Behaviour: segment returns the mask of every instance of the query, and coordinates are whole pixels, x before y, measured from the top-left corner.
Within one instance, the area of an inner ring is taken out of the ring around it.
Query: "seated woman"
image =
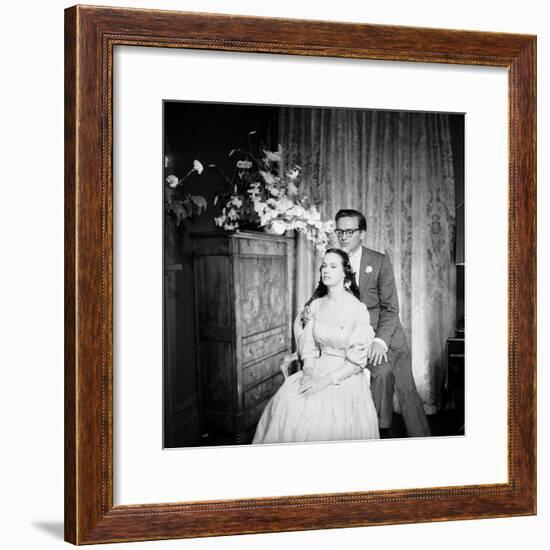
[[[321,279],[315,292],[306,305],[310,308],[311,319],[297,336],[298,350],[303,361],[303,370],[289,376],[264,409],[252,443],[274,443],[373,439],[379,437],[377,416],[370,390],[370,378],[364,367],[367,361],[367,350],[374,336],[366,306],[358,300],[359,293],[347,253],[339,249],[333,248],[326,251],[321,269]]]

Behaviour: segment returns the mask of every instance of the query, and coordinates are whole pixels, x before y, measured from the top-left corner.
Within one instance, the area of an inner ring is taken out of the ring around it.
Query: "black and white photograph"
[[[177,550],[386,549],[425,550],[428,544],[458,550],[488,545],[498,550],[547,549],[550,525],[550,414],[550,311],[550,185],[548,94],[550,90],[550,19],[545,2],[454,2],[391,0],[384,2],[277,0],[91,0],[80,6],[67,0],[7,2],[3,11],[2,162],[2,346],[2,547],[11,550],[61,550],[80,545],[117,549]]]
[[[350,108],[196,102],[167,100],[163,102],[164,176],[164,259],[163,306],[164,448],[228,445],[330,442],[465,435],[464,211],[464,113],[375,110]]]

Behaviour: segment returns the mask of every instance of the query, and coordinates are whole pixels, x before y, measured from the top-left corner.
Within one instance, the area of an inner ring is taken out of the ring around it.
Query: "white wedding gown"
[[[264,409],[256,430],[253,443],[277,443],[319,441],[357,440],[379,438],[377,415],[370,391],[370,377],[367,369],[358,368],[359,372],[347,378],[337,385],[333,384],[314,394],[306,396],[300,393],[300,381],[303,375],[302,371],[289,376]],[[355,365],[366,365],[366,351],[374,336],[366,306],[357,299],[355,316],[338,325],[319,315],[319,307],[324,297],[311,303],[312,318],[298,339],[301,358],[314,357],[313,377],[321,377],[341,368],[348,359]]]

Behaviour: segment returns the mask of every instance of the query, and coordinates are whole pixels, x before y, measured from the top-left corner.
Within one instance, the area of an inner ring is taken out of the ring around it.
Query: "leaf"
[[[180,224],[182,220],[188,217],[186,211],[186,210],[181,202],[177,201],[178,202],[175,202],[171,205],[170,210],[174,213],[178,225]]]
[[[217,195],[216,195],[213,202],[213,204],[215,207],[218,201],[219,196]]]
[[[191,218],[193,214],[193,210],[191,201],[189,198],[182,202],[186,215],[185,217],[187,218]]]
[[[197,206],[198,210],[198,211],[199,216],[204,208],[205,210],[207,206],[207,202],[203,196],[201,196],[191,195],[190,200]]]
[[[165,203],[170,204],[172,201],[174,192],[172,188],[171,188],[167,185],[165,185]]]

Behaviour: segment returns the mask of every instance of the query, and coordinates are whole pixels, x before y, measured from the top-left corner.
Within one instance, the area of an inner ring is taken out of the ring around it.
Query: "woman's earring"
[[[349,281],[345,281],[344,286],[346,290],[350,290],[351,284],[352,283],[348,280]]]

